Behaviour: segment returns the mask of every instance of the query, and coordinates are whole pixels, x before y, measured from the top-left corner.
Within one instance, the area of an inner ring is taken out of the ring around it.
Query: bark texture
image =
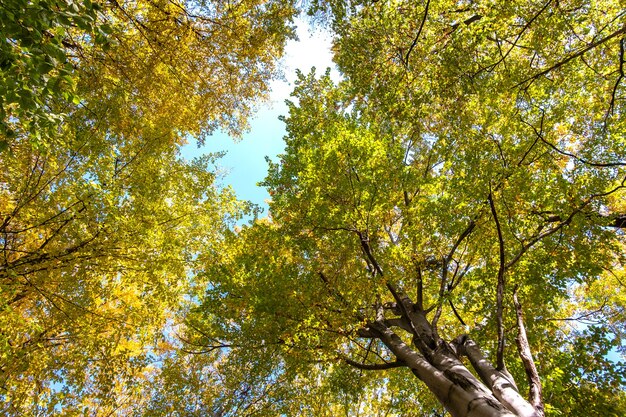
[[[442,302],[424,310],[421,287],[418,288],[417,303],[413,302],[407,294],[398,290],[392,283],[387,282],[386,286],[395,302],[382,304],[379,300],[374,319],[357,333],[361,337],[379,339],[395,357],[397,361],[386,364],[356,364],[351,359],[347,362],[362,369],[379,369],[385,367],[405,365],[424,383],[453,417],[493,417],[497,416],[544,417],[539,378],[533,379],[527,367],[531,389],[530,400],[526,400],[520,393],[513,379],[506,369],[502,354],[504,341],[502,335],[502,323],[498,321],[498,363],[496,367],[485,358],[477,344],[463,334],[452,341],[444,341],[437,333],[437,321],[441,314]],[[443,260],[440,288],[440,300],[444,300],[444,294],[448,286],[448,265],[456,249],[475,227],[472,221]],[[383,271],[372,252],[365,234],[358,233],[364,255],[368,262],[372,276],[383,276]],[[498,276],[498,317],[502,316],[502,307],[504,288],[504,273],[506,269],[502,238],[500,233],[500,266]],[[517,341],[523,343],[526,337],[521,316],[521,307],[515,298],[520,336]],[[524,355],[530,355],[530,348],[527,342],[519,351],[526,368],[528,361]],[[401,329],[411,335],[411,345],[402,339],[395,329]],[[480,378],[475,377],[460,359],[467,358]],[[492,212],[499,232],[499,224],[493,203],[490,196]],[[434,308],[435,312],[430,322],[427,315]]]
[[[427,312],[423,310],[406,295],[389,285],[390,291],[397,302],[379,306],[376,320],[371,321],[359,331],[359,336],[378,339],[395,355],[396,360],[391,367],[405,366],[426,385],[453,417],[493,417],[498,416],[543,417],[543,407],[536,402],[525,399],[519,392],[516,384],[508,372],[498,370],[491,362],[487,360],[476,343],[465,335],[459,336],[455,340],[448,342],[438,337],[427,317]],[[382,369],[381,366],[361,364],[348,360],[347,362],[362,369]],[[396,329],[402,329],[413,336],[410,343],[402,339]],[[480,378],[474,375],[461,360],[465,356]],[[395,316],[387,318],[386,314]]]

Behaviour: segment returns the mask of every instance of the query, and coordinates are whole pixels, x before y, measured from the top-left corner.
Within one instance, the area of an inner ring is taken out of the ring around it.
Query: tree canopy
[[[287,38],[295,8],[291,2],[189,3],[86,3],[82,5],[37,3],[54,17],[36,20],[34,7],[12,7],[24,15],[18,26],[5,25],[3,108],[4,120],[0,214],[3,247],[0,364],[2,408],[6,414],[86,413],[95,415],[494,416],[619,416],[626,413],[624,346],[626,170],[624,79],[625,11],[618,1],[467,2],[343,1],[314,1],[306,7],[334,33],[334,58],[344,79],[337,83],[313,70],[299,74],[285,123],[285,149],[263,183],[272,196],[269,216],[239,227],[232,223],[249,207],[213,184],[215,155],[191,162],[180,159],[177,146],[189,136],[201,137],[215,127],[240,132],[256,97],[262,96]],[[63,67],[42,67],[49,53],[29,37],[38,32],[63,53]],[[46,89],[28,78],[29,71],[72,78],[66,89]],[[24,86],[38,92],[35,104],[20,99]]]
[[[198,257],[219,243],[223,234],[248,206],[235,200],[232,190],[215,187],[214,161],[218,154],[187,162],[180,156],[178,147],[190,140],[201,142],[216,127],[239,135],[257,101],[266,96],[268,83],[277,73],[277,62],[287,39],[294,37],[291,21],[296,11],[290,1],[196,2],[80,2],[50,1],[32,2],[2,1],[0,24],[0,118],[0,241],[2,252],[0,267],[0,410],[8,415],[88,414],[92,415],[123,414],[142,409],[141,380],[149,379],[151,366],[169,352],[188,300]]]

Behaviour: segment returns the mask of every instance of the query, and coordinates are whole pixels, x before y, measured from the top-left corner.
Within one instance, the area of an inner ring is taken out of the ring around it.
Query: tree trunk
[[[398,302],[392,309],[401,318],[385,319],[382,306],[376,319],[359,332],[360,336],[378,339],[396,356],[398,362],[409,368],[415,376],[425,383],[430,390],[453,417],[486,417],[505,416],[528,417],[543,417],[542,409],[535,407],[520,394],[516,385],[509,373],[505,370],[498,370],[485,358],[477,344],[465,336],[460,336],[452,342],[447,342],[439,338],[433,331],[424,311],[416,311],[417,306],[404,294],[394,293]],[[413,335],[413,347],[408,345],[392,328],[402,328]],[[478,378],[462,363],[460,357],[467,357]]]

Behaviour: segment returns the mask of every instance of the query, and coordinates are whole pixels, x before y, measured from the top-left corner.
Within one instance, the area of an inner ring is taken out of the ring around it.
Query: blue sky
[[[298,41],[290,41],[286,47],[285,56],[281,62],[285,79],[272,82],[269,100],[259,105],[256,115],[250,122],[251,128],[239,142],[221,132],[217,132],[206,140],[206,144],[199,149],[194,141],[182,148],[181,153],[186,158],[192,158],[206,153],[223,151],[227,153],[218,163],[218,170],[225,174],[218,185],[230,185],[236,191],[238,198],[251,201],[265,209],[261,216],[267,215],[267,205],[265,201],[270,197],[265,189],[256,185],[265,178],[267,171],[266,155],[274,160],[284,149],[283,137],[286,133],[283,122],[279,121],[278,117],[287,113],[286,102],[294,86],[296,68],[308,73],[311,67],[315,66],[320,74],[328,67],[333,68],[333,75],[338,78],[332,59],[330,34],[318,30],[314,31],[306,21],[298,19],[297,24]]]

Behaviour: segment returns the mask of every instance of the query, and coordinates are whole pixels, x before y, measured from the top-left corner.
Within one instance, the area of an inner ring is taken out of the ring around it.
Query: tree
[[[202,302],[188,315],[188,347],[213,359],[227,356],[235,363],[274,364],[268,375],[282,377],[296,392],[299,386],[311,397],[294,414],[317,415],[315,397],[340,410],[343,398],[377,398],[368,405],[405,416],[398,394],[414,407],[407,414],[432,415],[440,402],[452,416],[622,415],[626,410],[622,362],[606,358],[612,349],[623,351],[624,238],[623,225],[625,174],[623,95],[624,28],[621,7],[614,2],[425,3],[420,6],[401,2],[360,3],[342,9],[344,2],[332,3],[336,60],[346,79],[336,87],[328,76],[301,75],[287,121],[286,151],[264,182],[272,194],[271,217],[232,236],[220,261],[207,264],[205,274],[211,282]],[[290,392],[273,391],[283,400],[267,407],[265,415],[288,413]],[[405,396],[411,375],[417,378],[422,389]],[[342,407],[346,414],[364,412],[356,400]]]
[[[149,373],[151,364],[160,354],[171,350],[171,337],[167,337],[168,321],[178,321],[185,307],[185,297],[193,283],[180,277],[192,276],[196,254],[218,243],[223,230],[241,208],[228,189],[221,192],[213,186],[212,158],[190,162],[180,160],[175,149],[161,147],[147,143],[133,159],[125,159],[118,153],[85,156],[84,150],[60,150],[42,155],[25,143],[19,150],[15,148],[7,161],[9,170],[2,179],[2,210],[1,319],[0,382],[2,387],[3,411],[9,415],[24,413],[46,415],[57,409],[66,412],[78,412],[84,407],[102,414],[140,401],[134,382]]]
[[[194,138],[201,144],[207,134],[219,127],[236,135],[242,131],[257,99],[263,98],[287,39],[293,36],[290,24],[296,11],[291,1],[195,2],[27,2],[10,0],[2,3],[0,54],[0,249],[0,410],[6,415],[92,414],[129,413],[144,404],[139,380],[149,380],[156,364],[175,349],[175,329],[188,306],[198,254],[210,251],[249,205],[236,201],[232,192],[214,185],[214,155],[188,162],[179,156],[179,146]]]
[[[10,146],[16,139],[26,136],[38,147],[48,147],[58,139],[58,129],[68,117],[75,118],[75,113],[86,108],[98,114],[98,119],[114,128],[141,119],[146,124],[163,124],[183,137],[189,133],[199,138],[219,127],[237,135],[244,127],[253,106],[253,101],[267,93],[267,82],[277,75],[276,61],[282,54],[285,41],[294,36],[290,23],[296,12],[293,2],[277,0],[247,0],[236,4],[199,1],[119,1],[94,2],[5,0],[2,4],[0,31],[0,117],[1,151]]]
[[[0,135],[0,150],[4,151],[9,145],[9,141],[19,133],[14,130],[21,125],[26,125],[34,139],[51,134],[60,121],[62,115],[50,112],[49,104],[51,100],[74,101],[79,99],[74,96],[75,80],[74,67],[68,56],[68,50],[81,49],[80,38],[88,36],[101,46],[106,43],[106,35],[110,28],[97,22],[98,13],[101,9],[100,4],[89,1],[83,2],[46,1],[30,2],[19,0],[4,0],[0,13],[0,32],[2,36],[0,43]]]
[[[289,110],[285,154],[272,165],[265,184],[272,194],[271,217],[238,229],[231,222],[247,207],[213,185],[212,157],[192,162],[180,160],[176,146],[220,127],[237,133],[275,70],[274,60],[291,34],[292,1],[84,3],[3,1],[0,79],[2,113],[0,191],[0,396],[3,414],[186,415],[470,415],[624,415],[626,408],[623,355],[625,162],[623,80],[624,44],[623,8],[616,2],[404,2],[312,2],[336,33],[334,54],[345,79],[336,86],[328,76],[301,75]]]

